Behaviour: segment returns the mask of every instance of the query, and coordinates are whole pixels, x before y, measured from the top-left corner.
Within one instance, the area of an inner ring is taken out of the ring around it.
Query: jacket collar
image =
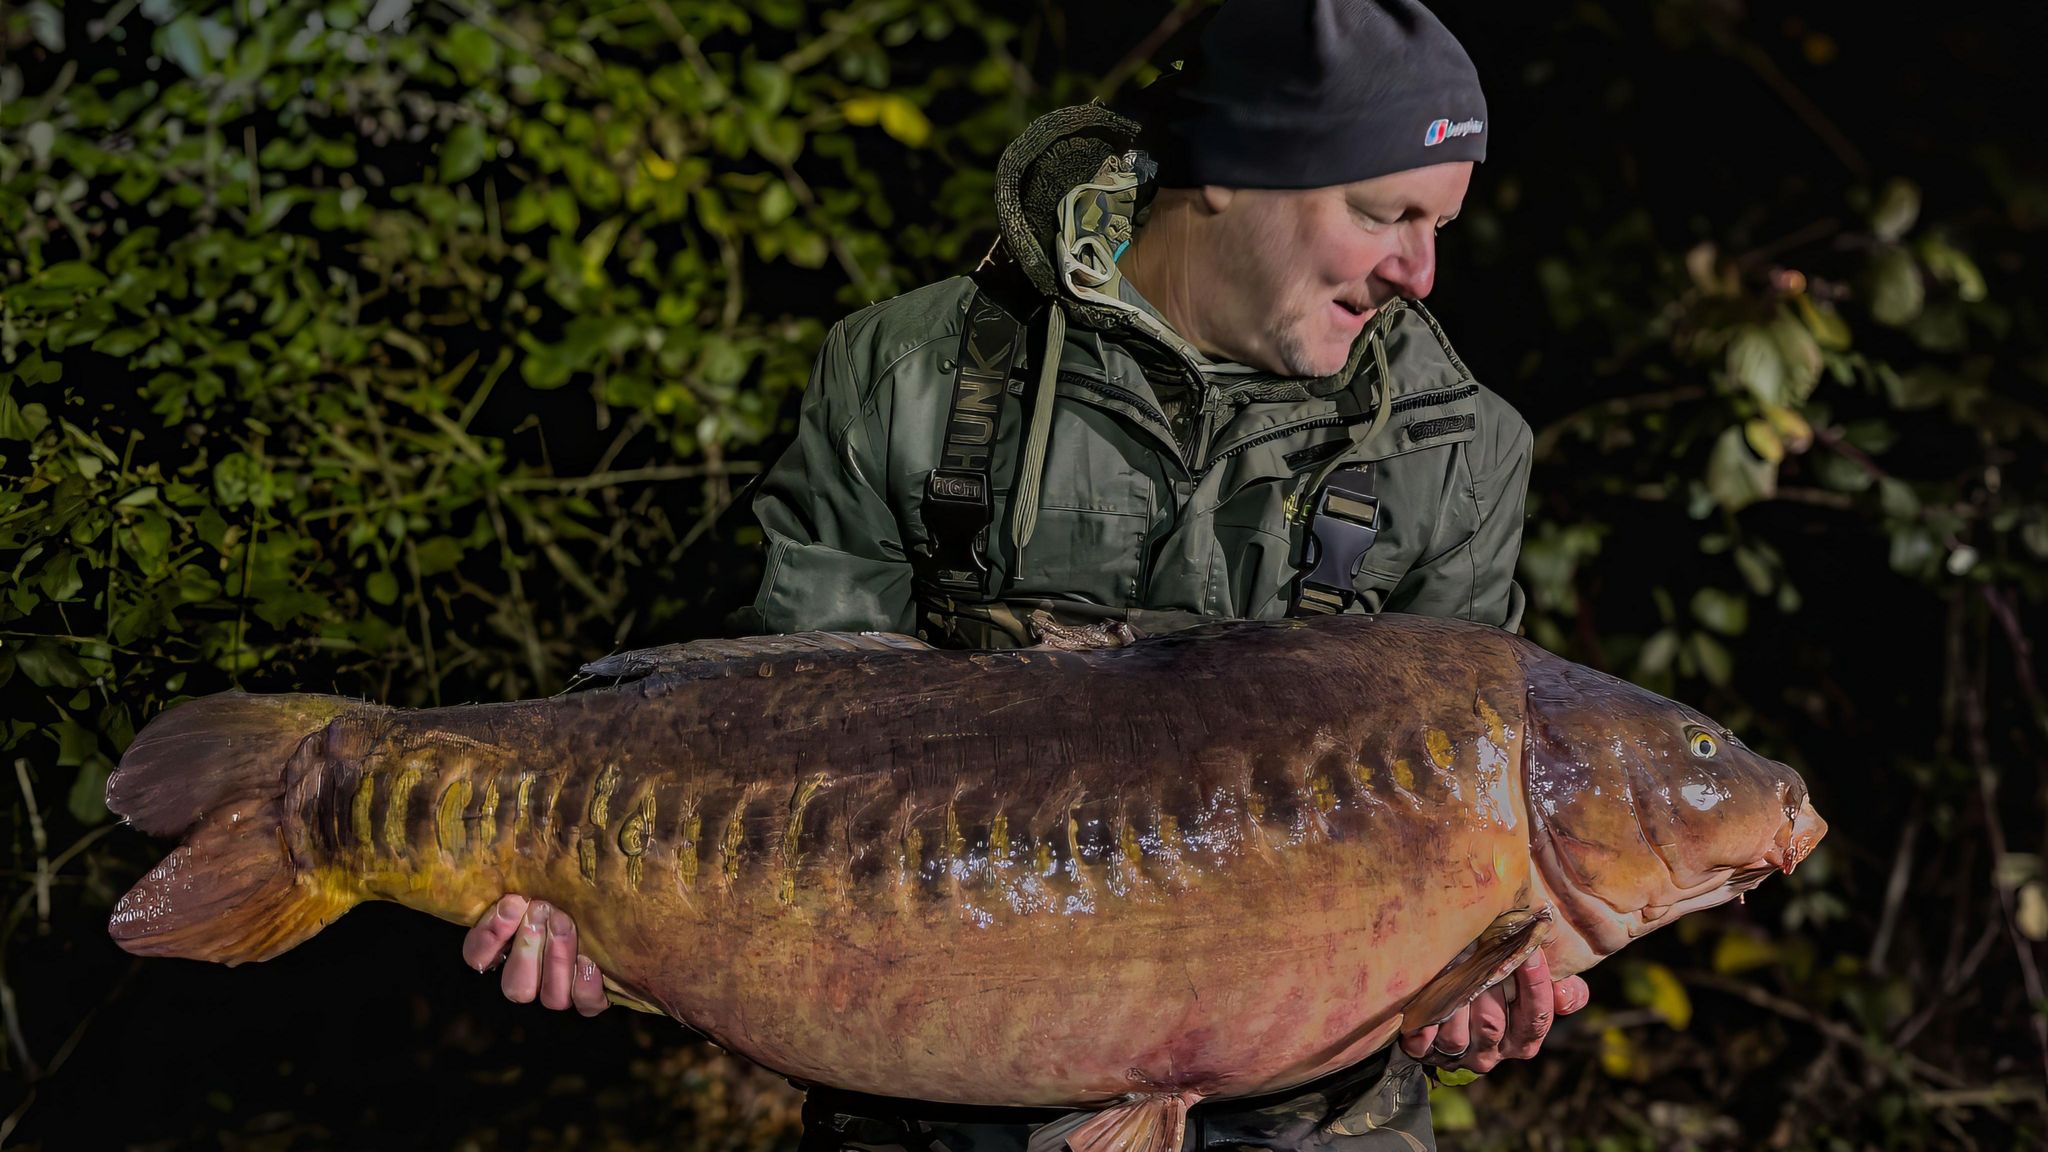
[[[1140,125],[1102,106],[1091,104],[1058,109],[1036,119],[1006,149],[998,165],[995,192],[1001,241],[1035,291],[1065,309],[1077,328],[1090,329],[1123,346],[1159,384],[1205,382],[1235,398],[1250,400],[1298,400],[1329,397],[1346,390],[1372,354],[1370,342],[1383,337],[1389,314],[1362,330],[1343,369],[1326,377],[1288,377],[1205,356],[1148,309],[1123,299],[1116,258],[1135,234],[1141,188],[1135,144]]]

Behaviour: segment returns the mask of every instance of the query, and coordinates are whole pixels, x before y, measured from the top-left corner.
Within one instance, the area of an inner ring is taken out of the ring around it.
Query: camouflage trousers
[[[1274,1152],[1436,1152],[1429,1114],[1427,1070],[1393,1048],[1351,1068],[1276,1096],[1199,1105],[1190,1111],[1182,1152],[1257,1148]],[[798,1152],[1025,1152],[1033,1131],[1065,1114],[1051,1109],[966,1109],[856,1095],[819,1088],[808,1093],[803,1110],[804,1130]]]

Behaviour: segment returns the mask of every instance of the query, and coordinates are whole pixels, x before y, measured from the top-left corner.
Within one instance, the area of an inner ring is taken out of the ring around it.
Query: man
[[[1522,600],[1511,578],[1520,540],[1531,433],[1510,406],[1476,383],[1419,302],[1433,287],[1435,232],[1457,215],[1485,145],[1486,111],[1474,68],[1457,41],[1414,0],[1230,0],[1209,24],[1199,65],[1179,82],[1145,155],[1134,122],[1094,105],[1045,115],[1006,150],[996,174],[1001,243],[975,277],[947,280],[864,309],[828,333],[803,403],[799,433],[754,500],[768,539],[767,568],[754,607],[763,630],[907,631],[940,646],[1006,647],[1040,640],[1034,619],[1069,625],[1120,621],[1153,633],[1212,618],[1392,609],[1518,627]],[[1357,1067],[1273,1100],[1218,1102],[1191,1113],[1188,1145],[1371,1150],[1430,1147],[1426,1082],[1417,1060],[1481,1071],[1535,1053],[1555,1016],[1584,1006],[1583,981],[1552,982],[1540,956],[1466,1010]],[[948,1108],[817,1090],[806,1103],[806,1148],[1017,1149],[1050,1114]],[[508,895],[465,939],[465,958],[481,970],[503,956],[506,995],[594,1013],[605,1005],[600,973],[575,951],[574,926],[563,913]]]

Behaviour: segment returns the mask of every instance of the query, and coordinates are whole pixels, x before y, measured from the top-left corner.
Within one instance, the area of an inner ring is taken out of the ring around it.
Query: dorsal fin
[[[783,635],[701,640],[617,653],[580,667],[583,675],[620,678],[631,678],[698,664],[753,659],[763,659],[793,654],[874,651],[906,651],[929,650],[931,646],[907,635],[884,632],[840,632],[814,631]]]

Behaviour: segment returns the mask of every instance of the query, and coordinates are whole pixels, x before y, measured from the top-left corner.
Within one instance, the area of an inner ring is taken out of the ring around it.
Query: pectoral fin
[[[1030,1138],[1026,1152],[1178,1152],[1184,1138],[1188,1108],[1200,1098],[1197,1093],[1137,1093],[1101,1111],[1075,1113],[1036,1130]]]
[[[1484,930],[1479,938],[1416,995],[1403,1010],[1401,1030],[1405,1032],[1440,1023],[1491,986],[1506,978],[1548,938],[1552,911],[1548,906],[1536,910],[1522,909],[1503,914]]]
[[[608,976],[603,976],[603,982],[607,996],[611,1002],[620,1006],[655,1015],[668,1015],[666,1010],[628,990]]]

